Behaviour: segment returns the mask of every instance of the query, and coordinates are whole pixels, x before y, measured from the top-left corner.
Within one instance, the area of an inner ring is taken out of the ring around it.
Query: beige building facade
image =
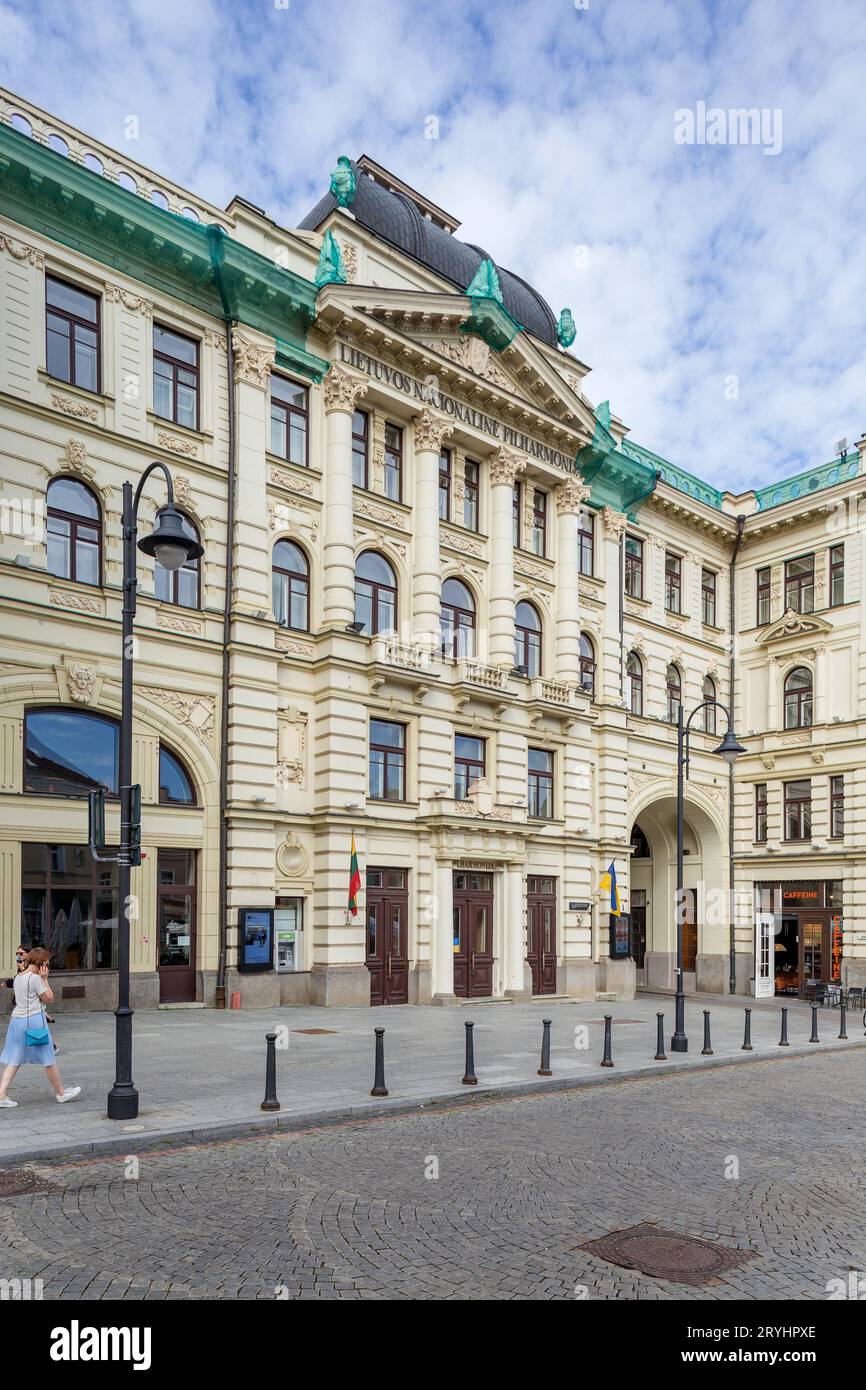
[[[369,159],[340,162],[328,193],[297,229],[280,227],[242,198],[219,210],[13,96],[0,96],[0,967],[10,970],[17,940],[50,945],[63,1008],[113,1008],[117,987],[117,868],[94,862],[87,845],[87,790],[106,789],[108,840],[118,838],[116,743],[121,691],[122,487],[158,458],[172,470],[176,503],[204,555],[174,574],[138,552],[133,778],[141,787],[143,864],[134,870],[130,921],[133,1004],[447,1004],[464,998],[624,996],[674,986],[677,709],[692,717],[686,790],[684,967],[688,990],[751,993],[758,916],[773,913],[771,980],[779,993],[866,983],[863,557],[864,440],[812,471],[744,496],[718,490],[631,441],[624,423],[590,401],[568,327],[527,284],[457,239],[457,221]],[[745,751],[732,772],[716,754],[729,706]],[[158,473],[143,489],[138,531],[150,530],[167,495]],[[629,924],[618,931],[598,882],[612,862]],[[352,840],[361,876],[355,915],[348,910]]]

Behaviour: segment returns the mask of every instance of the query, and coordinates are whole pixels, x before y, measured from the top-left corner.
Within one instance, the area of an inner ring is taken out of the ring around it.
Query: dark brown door
[[[692,889],[684,889],[685,899],[685,911],[682,931],[683,943],[683,973],[695,972],[698,938],[698,928],[696,908],[696,892]]]
[[[408,870],[383,868],[367,870],[366,905],[366,963],[370,973],[371,1005],[408,1004]]]
[[[529,876],[527,883],[527,959],[532,973],[532,994],[537,995],[556,994],[556,880],[552,878]]]
[[[833,937],[831,927],[831,916],[829,912],[801,912],[799,916],[799,949],[801,986],[807,989],[818,982],[828,983],[839,976],[833,974]]]
[[[470,998],[491,996],[493,992],[493,874],[475,873],[455,873],[453,881],[454,907],[454,991],[457,996]]]
[[[157,912],[158,968],[161,1003],[194,1001],[196,997],[196,908],[195,855],[193,851],[159,849],[157,853]]]

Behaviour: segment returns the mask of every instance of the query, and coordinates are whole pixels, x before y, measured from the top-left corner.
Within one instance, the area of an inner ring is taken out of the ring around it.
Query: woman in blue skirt
[[[0,1081],[0,1108],[13,1108],[18,1104],[7,1096],[8,1088],[21,1065],[31,1063],[44,1066],[49,1081],[60,1104],[70,1101],[80,1095],[81,1087],[64,1088],[55,1059],[55,1048],[46,1024],[45,1004],[53,1002],[53,992],[48,983],[48,964],[50,957],[46,950],[38,948],[27,953],[25,969],[15,977],[13,984],[15,1002],[0,1063],[5,1064]],[[28,1043],[27,1035],[46,1034],[45,1042]]]

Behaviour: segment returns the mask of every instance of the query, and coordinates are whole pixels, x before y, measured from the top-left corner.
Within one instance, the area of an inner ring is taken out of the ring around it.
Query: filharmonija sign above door
[[[403,393],[410,398],[429,405],[456,420],[469,425],[501,444],[521,451],[564,472],[571,473],[577,472],[574,458],[521,432],[441,391],[432,376],[423,381],[402,369],[383,362],[347,343],[338,342],[339,361]]]

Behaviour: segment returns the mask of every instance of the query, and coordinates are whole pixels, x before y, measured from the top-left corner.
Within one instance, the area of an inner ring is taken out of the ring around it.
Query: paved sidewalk
[[[848,1014],[848,1042],[838,1041],[839,1009],[818,1010],[820,1047],[808,1042],[812,1017],[807,1006],[795,1002],[789,1009],[789,1049],[779,1049],[780,1009],[775,1001],[752,1002],[752,1053],[742,1051],[744,1002],[705,996],[687,1002],[685,1022],[691,1051],[655,1063],[656,1012],[664,1011],[666,1051],[673,1028],[673,998],[643,994],[624,1003],[478,1003],[451,1009],[405,1006],[374,1010],[298,1008],[217,1012],[212,1010],[140,1011],[134,1019],[134,1078],[141,1097],[138,1121],[124,1125],[105,1117],[106,1096],[114,1076],[114,1017],[109,1013],[59,1016],[53,1031],[61,1049],[59,1063],[65,1084],[83,1086],[82,1098],[60,1108],[40,1070],[28,1066],[20,1071],[11,1092],[19,1108],[0,1111],[0,1165],[24,1158],[131,1149],[189,1137],[213,1137],[264,1125],[309,1123],[487,1095],[597,1084],[629,1076],[735,1063],[780,1062],[795,1054],[865,1046],[862,1014]],[[289,1047],[276,1053],[280,1114],[263,1114],[266,1032],[281,1029]],[[387,1100],[372,1099],[375,1026],[384,1026]],[[474,1020],[477,1088],[463,1087],[465,1020]],[[537,1077],[543,1017],[552,1018],[552,1079]],[[601,1069],[604,1013],[613,1015],[613,1070]],[[711,1009],[713,1058],[701,1057],[704,1007]]]

